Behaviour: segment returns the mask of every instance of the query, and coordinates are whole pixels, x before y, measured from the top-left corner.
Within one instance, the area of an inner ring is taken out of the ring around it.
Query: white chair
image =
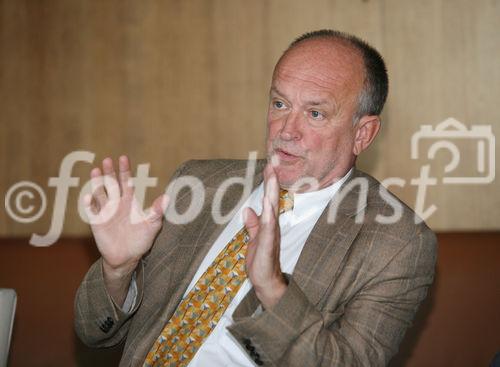
[[[7,367],[7,362],[9,349],[16,306],[17,297],[16,292],[12,289],[0,289],[0,367]]]

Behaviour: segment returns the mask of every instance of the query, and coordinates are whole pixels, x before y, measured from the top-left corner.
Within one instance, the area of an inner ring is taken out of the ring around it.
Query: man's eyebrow
[[[307,106],[308,105],[315,106],[326,105],[330,105],[332,104],[331,101],[325,100],[327,99],[324,99],[320,100],[316,100],[306,101]]]
[[[272,86],[270,89],[270,94],[277,94],[281,96],[284,96],[283,93],[280,92],[276,87]]]
[[[329,99],[319,98],[321,99],[313,100],[307,100],[306,99],[305,104],[311,106],[332,106],[334,109],[336,106],[336,102]],[[270,89],[270,95],[275,94],[286,99],[286,97],[283,93],[279,91],[279,89],[274,86],[273,85]]]

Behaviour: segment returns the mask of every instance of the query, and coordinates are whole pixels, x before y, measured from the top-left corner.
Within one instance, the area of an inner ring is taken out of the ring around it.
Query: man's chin
[[[318,180],[314,177],[310,176],[306,176],[303,172],[291,171],[279,166],[274,168],[277,176],[280,187],[284,189],[290,190],[294,192],[301,192],[314,191],[318,190],[320,186]]]
[[[291,170],[278,166],[279,167],[275,167],[275,170],[280,186],[281,187],[285,189],[289,189],[293,188],[299,184],[302,179],[302,175],[300,173],[291,171]]]
[[[281,166],[275,166],[274,169],[279,183],[281,187],[285,187],[293,185],[293,183],[297,180],[298,176],[289,170]]]

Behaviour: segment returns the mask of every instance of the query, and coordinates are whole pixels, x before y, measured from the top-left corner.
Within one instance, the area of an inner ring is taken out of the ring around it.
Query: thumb
[[[161,195],[155,199],[152,205],[148,211],[147,220],[151,222],[155,222],[161,219],[165,212],[169,202],[169,196],[165,194]]]
[[[253,209],[249,208],[245,208],[243,212],[243,216],[244,224],[249,234],[251,240],[253,240],[256,236],[258,232],[259,228],[259,218]]]

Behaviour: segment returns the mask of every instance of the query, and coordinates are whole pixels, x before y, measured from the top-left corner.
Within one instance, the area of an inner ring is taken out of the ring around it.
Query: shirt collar
[[[294,204],[293,209],[289,212],[283,214],[291,213],[295,219],[308,217],[318,211],[322,211],[337,192],[342,185],[353,171],[352,167],[343,177],[330,185],[320,190],[302,193],[294,193]],[[249,205],[258,214],[260,214],[262,210],[262,199],[264,190],[262,182],[252,194],[249,200]]]
[[[293,215],[299,218],[305,216],[309,213],[319,210],[323,211],[323,210],[352,172],[354,168],[351,168],[343,177],[330,185],[320,190],[302,193],[298,193],[294,194],[294,202]]]

